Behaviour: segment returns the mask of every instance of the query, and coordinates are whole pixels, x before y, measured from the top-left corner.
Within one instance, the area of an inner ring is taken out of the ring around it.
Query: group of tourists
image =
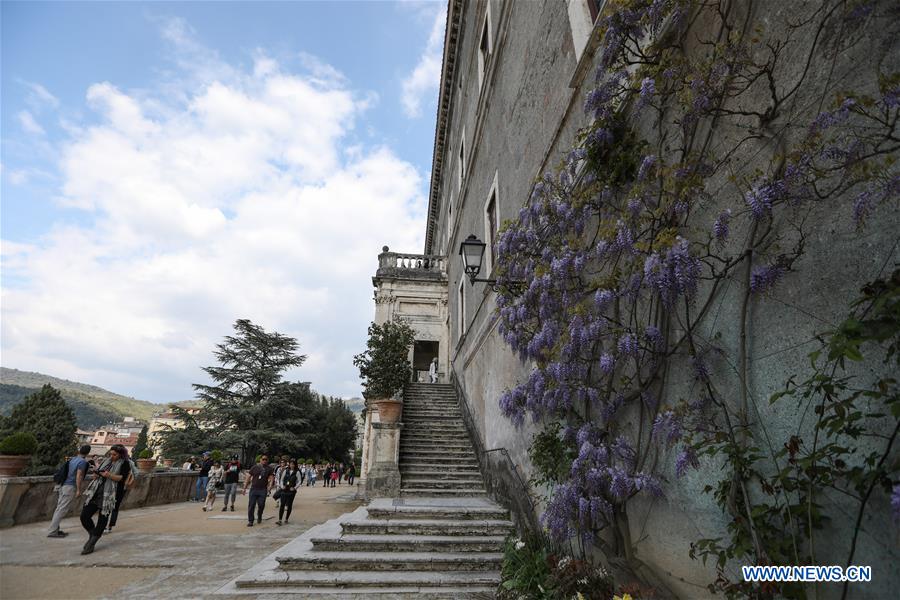
[[[49,538],[63,538],[69,534],[60,529],[61,519],[65,516],[76,497],[84,495],[86,499],[81,510],[80,520],[89,537],[80,554],[91,554],[104,532],[110,533],[116,524],[119,508],[127,492],[134,484],[137,469],[124,446],[118,444],[111,447],[104,457],[90,460],[91,446],[85,445],[81,446],[77,455],[67,460],[54,475],[54,481],[58,487],[58,499],[48,533]],[[89,470],[94,477],[88,481]]]
[[[81,554],[91,554],[103,534],[111,532],[116,524],[119,508],[128,491],[134,484],[138,471],[126,448],[121,445],[113,445],[103,457],[91,457],[91,445],[82,445],[76,455],[67,460],[53,477],[58,489],[58,499],[48,532],[49,538],[64,538],[69,534],[60,529],[60,523],[77,497],[83,495],[85,499],[80,516],[81,524],[89,535]],[[278,503],[278,525],[288,524],[296,494],[302,485],[315,486],[320,479],[324,487],[335,487],[342,481],[352,486],[355,476],[355,466],[341,463],[315,464],[299,464],[295,458],[282,457],[277,466],[270,466],[268,456],[264,455],[245,475],[242,493],[249,496],[248,511],[248,527],[261,523],[267,497],[271,494]],[[219,492],[223,491],[224,499],[221,511],[235,511],[235,502],[241,479],[242,466],[236,454],[225,461],[214,459],[207,451],[200,459],[192,458],[181,467],[186,470],[199,470],[197,481],[190,501],[203,503],[203,512],[212,511]]]

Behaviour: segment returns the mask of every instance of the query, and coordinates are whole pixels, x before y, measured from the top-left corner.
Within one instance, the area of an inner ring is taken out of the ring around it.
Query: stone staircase
[[[221,590],[225,593],[260,594],[290,594],[300,597],[332,595],[344,598],[365,598],[383,594],[412,598],[492,598],[499,582],[503,542],[514,529],[508,513],[488,498],[452,386],[436,384],[409,384],[404,392],[403,427],[400,445],[401,492],[399,498],[378,498],[351,513],[311,529]]]

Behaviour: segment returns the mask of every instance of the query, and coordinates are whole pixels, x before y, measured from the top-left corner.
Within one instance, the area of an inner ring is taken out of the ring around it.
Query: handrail
[[[487,471],[485,463],[487,453],[500,452],[506,459],[509,468],[515,475],[522,492],[521,496],[527,499],[529,507],[528,515],[520,515],[527,522],[521,523],[534,533],[540,532],[537,522],[537,510],[529,487],[524,480],[518,468],[512,460],[507,448],[499,447],[486,450],[476,427],[465,393],[462,389],[455,371],[451,365],[451,382],[454,386],[462,411],[465,424],[475,448],[480,470],[489,492],[493,492],[490,479],[484,476]]]

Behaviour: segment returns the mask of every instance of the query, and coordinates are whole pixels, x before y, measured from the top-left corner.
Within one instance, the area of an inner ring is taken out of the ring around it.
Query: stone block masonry
[[[54,485],[51,475],[37,477],[8,477],[0,478],[0,528],[51,519],[55,509],[58,495],[53,491]],[[134,487],[127,492],[122,504],[122,510],[185,501],[193,491],[198,476],[196,472],[171,471],[140,474],[136,479]],[[84,502],[84,497],[77,497],[73,503],[69,515],[78,515]]]

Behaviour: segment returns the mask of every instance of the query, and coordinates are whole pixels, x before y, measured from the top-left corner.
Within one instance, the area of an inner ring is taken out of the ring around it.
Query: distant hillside
[[[344,399],[344,402],[348,409],[355,413],[361,413],[365,406],[365,401],[363,398],[353,397],[355,398]]]
[[[156,404],[117,394],[96,386],[75,382],[38,373],[0,367],[0,414],[9,415],[13,406],[45,384],[49,384],[61,391],[63,397],[75,413],[79,428],[92,429],[125,416],[132,416],[146,422],[155,414],[165,409],[165,405]]]

